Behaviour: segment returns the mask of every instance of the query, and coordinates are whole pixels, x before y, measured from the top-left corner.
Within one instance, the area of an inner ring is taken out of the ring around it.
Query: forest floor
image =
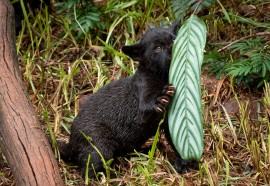
[[[233,42],[240,43],[248,36],[252,39],[260,39],[263,50],[261,54],[270,56],[270,2],[257,0],[251,1],[231,0],[227,2],[217,3],[198,14],[205,22],[208,30],[205,58],[201,77],[204,131],[204,151],[199,170],[192,170],[184,175],[177,174],[171,165],[169,160],[174,158],[165,138],[161,134],[159,147],[155,154],[155,167],[153,171],[149,165],[149,155],[144,153],[134,153],[127,157],[121,157],[116,165],[112,165],[119,177],[107,180],[105,176],[97,181],[91,180],[88,185],[236,185],[266,185],[270,183],[270,86],[262,80],[269,80],[270,68],[266,70],[266,75],[259,79],[262,68],[255,73],[247,72],[247,76],[240,73],[233,78],[227,65],[236,63],[238,59],[247,59],[251,53],[242,53],[226,47]],[[70,22],[65,19],[63,13],[57,14],[57,8],[51,7],[51,16],[47,16],[49,10],[43,9],[34,15],[32,11],[29,15],[29,23],[25,22],[20,33],[17,37],[17,50],[19,58],[19,64],[29,96],[40,119],[44,132],[62,140],[67,140],[71,124],[78,112],[79,106],[85,96],[91,94],[109,82],[130,75],[135,71],[137,64],[124,56],[120,52],[121,46],[138,41],[142,33],[153,25],[158,25],[172,19],[173,15],[168,1],[155,1],[151,6],[146,4],[153,1],[133,1],[137,6],[127,6],[127,1],[122,1],[126,6],[114,12],[116,5],[108,1],[106,6],[106,10],[110,9],[109,27],[102,30],[94,29],[88,35],[78,36],[76,31],[72,30]],[[61,173],[66,185],[85,185],[86,181],[78,174],[76,167],[64,162],[58,157]],[[0,159],[0,185],[14,185],[12,174],[2,153]],[[142,17],[148,13],[146,7],[151,7],[153,11],[146,17]],[[151,145],[152,138],[145,145]],[[260,38],[256,33],[264,33]],[[131,17],[125,17],[128,11]],[[214,52],[219,53],[213,59]],[[261,86],[257,87],[258,83],[263,82]]]

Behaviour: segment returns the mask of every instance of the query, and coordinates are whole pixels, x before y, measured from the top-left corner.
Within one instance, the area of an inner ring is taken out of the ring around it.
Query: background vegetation
[[[177,174],[168,160],[173,159],[173,155],[162,134],[160,137],[159,148],[148,153],[141,153],[137,152],[128,157],[119,158],[119,164],[112,166],[119,176],[114,179],[108,179],[104,177],[98,181],[91,181],[90,185],[103,185],[107,184],[124,185],[251,185],[263,185],[270,184],[270,126],[269,122],[270,110],[270,88],[268,83],[270,76],[270,2],[263,0],[232,0],[223,2],[210,0],[201,1],[159,0],[123,0],[119,1],[109,0],[92,1],[82,0],[69,0],[67,1],[53,1],[50,9],[44,6],[40,10],[28,11],[17,39],[17,50],[20,68],[31,99],[43,125],[45,132],[58,139],[67,140],[71,123],[78,112],[79,106],[85,96],[96,91],[101,87],[113,80],[132,75],[136,69],[137,63],[129,59],[120,52],[122,46],[136,42],[145,30],[153,27],[170,25],[176,18],[183,20],[187,17],[199,6],[198,14],[206,23],[208,32],[202,79],[202,92],[204,128],[204,151],[200,169],[181,175]],[[82,185],[86,182],[77,174],[76,169],[73,165],[65,164],[58,156],[56,147],[54,152],[58,158],[66,185]],[[5,160],[1,155],[0,172],[0,185],[13,185],[12,176]],[[146,146],[151,144],[153,140],[149,140]]]

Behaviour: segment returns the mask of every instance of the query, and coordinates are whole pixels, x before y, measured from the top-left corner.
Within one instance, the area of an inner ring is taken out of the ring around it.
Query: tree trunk
[[[56,160],[44,133],[41,128],[33,108],[32,104],[29,100],[19,70],[15,45],[15,35],[14,10],[9,0],[1,0],[0,7],[0,146],[11,168],[16,185],[21,186],[35,186],[33,185],[46,186],[63,185]]]

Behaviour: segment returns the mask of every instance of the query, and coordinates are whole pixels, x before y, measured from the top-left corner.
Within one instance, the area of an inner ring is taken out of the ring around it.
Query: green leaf
[[[171,2],[171,6],[176,18],[180,20],[184,20],[183,19],[188,11],[189,10],[190,10],[194,11],[196,8],[196,12],[198,12],[204,7],[209,7],[217,1],[215,0],[205,0],[201,1],[193,0],[172,0]]]
[[[169,76],[169,82],[176,87],[176,93],[169,110],[168,117],[170,134],[175,147],[183,159],[191,159],[200,160],[203,150],[203,133],[202,114],[201,91],[201,67],[203,59],[203,53],[206,40],[206,27],[203,21],[202,21],[196,16],[192,15],[183,25],[179,31],[173,47],[173,53]]]
[[[194,0],[191,0],[191,2],[188,0],[173,0],[172,2],[171,0],[171,5],[174,13],[177,19],[183,20],[184,17],[187,11],[190,7],[190,3],[194,3]]]

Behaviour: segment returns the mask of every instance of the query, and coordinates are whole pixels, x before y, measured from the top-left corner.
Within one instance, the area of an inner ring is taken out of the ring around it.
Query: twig
[[[223,51],[232,45],[241,41],[245,39],[246,39],[258,36],[263,36],[270,35],[270,32],[260,32],[258,33],[246,36],[243,37],[230,43],[217,51],[219,52]]]

